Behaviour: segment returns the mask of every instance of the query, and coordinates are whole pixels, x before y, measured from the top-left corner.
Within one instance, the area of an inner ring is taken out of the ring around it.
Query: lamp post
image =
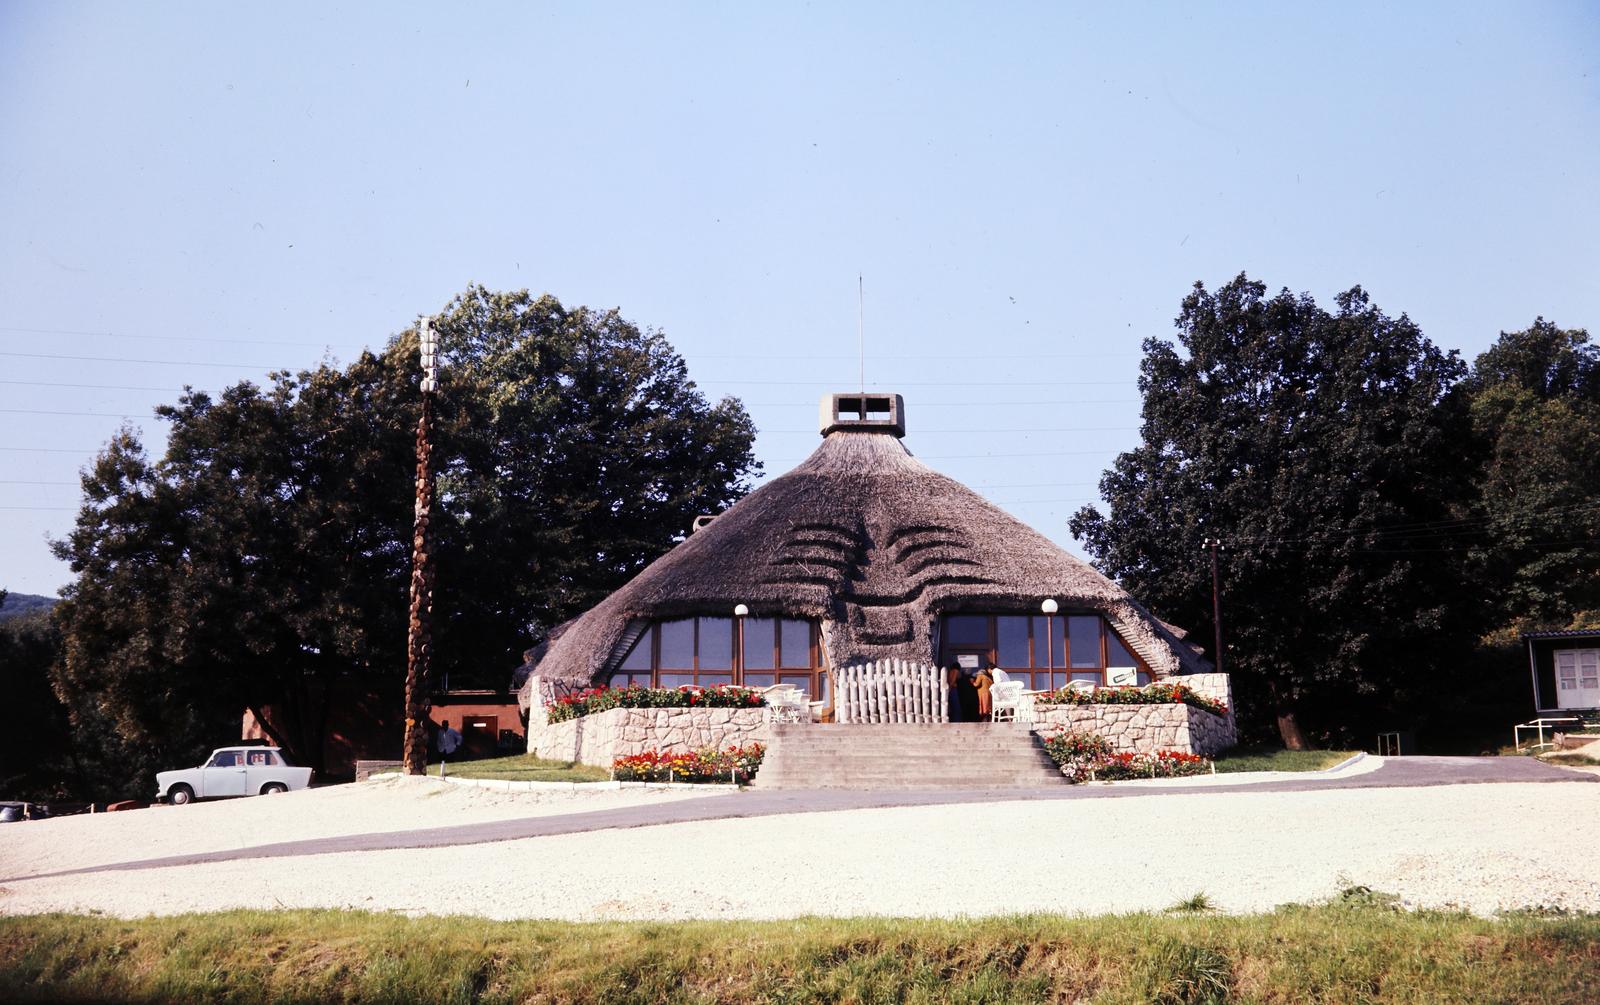
[[[750,613],[747,604],[739,603],[735,607],[733,612],[736,620],[735,646],[736,644],[735,664],[739,669],[740,684],[743,685],[744,631],[744,619]]]
[[[1040,608],[1047,618],[1047,678],[1050,690],[1054,690],[1053,671],[1053,617],[1059,608],[1056,600],[1052,598],[1046,598],[1041,604]]]
[[[434,401],[437,385],[437,341],[430,318],[423,318],[419,330],[422,406],[416,437],[416,491],[408,635],[407,667],[405,691],[405,733],[403,745],[403,772],[410,775],[425,775],[427,738],[424,722],[423,693],[431,665],[431,604],[434,580],[434,570],[430,548],[431,511],[434,499],[434,480],[431,458]]]

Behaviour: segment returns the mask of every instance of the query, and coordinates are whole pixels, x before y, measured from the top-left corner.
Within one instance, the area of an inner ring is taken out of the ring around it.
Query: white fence
[[[930,723],[947,721],[947,701],[949,688],[946,677],[937,667],[902,659],[889,659],[840,667],[832,669],[836,721],[842,723]]]

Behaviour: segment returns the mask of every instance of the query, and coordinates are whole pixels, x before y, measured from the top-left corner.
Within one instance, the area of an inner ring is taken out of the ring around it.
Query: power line
[[[0,408],[0,413],[9,414],[20,414],[70,416],[115,417],[122,418],[133,418],[143,413],[115,413],[27,409]]]
[[[150,391],[180,393],[186,389],[178,387],[165,387],[92,384],[38,381],[5,379],[0,380],[0,384],[11,385],[85,389]]]
[[[365,347],[365,343],[344,343],[256,339],[241,339],[195,336],[176,336],[146,335],[100,331],[53,329],[0,326],[0,333],[23,334],[28,333],[157,341],[217,344],[250,344],[298,347]]]
[[[204,362],[184,360],[164,360],[117,357],[89,356],[1,351],[0,356],[22,358],[124,363],[159,365],[217,367],[262,370],[281,370],[290,368],[273,365],[237,363]]]

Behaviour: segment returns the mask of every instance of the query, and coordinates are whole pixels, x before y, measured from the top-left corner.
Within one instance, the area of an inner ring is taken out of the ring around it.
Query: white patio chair
[[[1076,679],[1069,682],[1068,687],[1071,690],[1083,692],[1093,692],[1099,685],[1091,681]]]
[[[778,684],[764,689],[762,693],[768,709],[767,718],[770,723],[800,723],[810,720],[811,708],[808,695],[792,684]]]
[[[1013,679],[994,683],[989,689],[992,713],[991,720],[996,723],[1004,721],[1030,723],[1034,721],[1034,698],[1033,693],[1026,691],[1021,681]]]

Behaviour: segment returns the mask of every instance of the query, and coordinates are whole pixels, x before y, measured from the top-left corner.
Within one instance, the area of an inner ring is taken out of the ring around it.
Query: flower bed
[[[1163,750],[1152,752],[1113,752],[1109,742],[1096,734],[1063,729],[1043,738],[1046,751],[1068,779],[1074,783],[1091,780],[1107,781],[1124,779],[1174,777],[1210,773],[1211,761],[1199,755],[1181,751]]]
[[[749,782],[760,766],[765,750],[764,744],[754,743],[744,747],[731,747],[721,750],[706,748],[691,752],[654,750],[616,758],[612,766],[615,779],[629,781],[706,783]]]
[[[1181,683],[1153,683],[1142,687],[1098,687],[1081,690],[1068,687],[1036,696],[1035,701],[1039,705],[1156,704],[1183,703],[1222,717],[1228,714],[1227,704],[1202,695]]]
[[[584,690],[558,698],[546,709],[547,723],[556,723],[616,708],[754,708],[763,706],[766,702],[759,692],[746,688],[729,686],[695,691],[634,686],[622,688],[601,688]]]

